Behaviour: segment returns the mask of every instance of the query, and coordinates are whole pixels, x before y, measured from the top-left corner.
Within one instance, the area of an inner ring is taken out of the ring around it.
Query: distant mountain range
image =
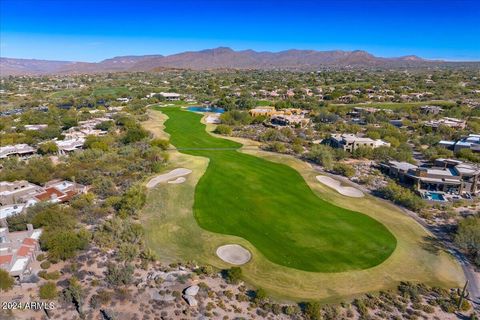
[[[179,69],[205,70],[220,69],[253,69],[270,70],[277,69],[300,70],[316,70],[328,67],[377,67],[381,68],[434,66],[449,63],[441,60],[427,60],[413,55],[394,58],[387,58],[377,57],[365,51],[358,50],[354,51],[341,51],[289,50],[277,52],[259,52],[252,50],[235,51],[226,47],[198,51],[190,51],[166,56],[160,55],[128,56],[122,56],[104,60],[97,63],[6,58],[0,58],[0,76],[15,75],[75,74],[128,71],[144,71],[148,72],[174,68]]]

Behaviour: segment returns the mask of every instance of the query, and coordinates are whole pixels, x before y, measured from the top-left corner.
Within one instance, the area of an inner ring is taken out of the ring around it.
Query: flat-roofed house
[[[56,144],[60,153],[62,154],[68,152],[74,151],[82,148],[85,142],[85,138],[81,137],[77,137],[79,138],[74,138],[66,140],[56,140],[54,141]]]
[[[180,94],[171,92],[160,92],[159,95],[163,97],[167,101],[179,101],[180,99]]]
[[[40,193],[34,196],[35,199],[42,202],[61,203],[69,201],[78,194],[82,193],[86,193],[87,187],[83,185],[73,182],[65,180],[53,180],[46,183],[43,192]]]
[[[12,182],[4,181],[0,181],[0,206],[18,203],[25,202],[30,198],[39,193],[43,191],[43,188],[39,186],[24,180]]]
[[[436,115],[443,111],[443,108],[442,108],[438,106],[425,105],[420,107],[420,111],[425,114],[429,114]]]
[[[19,203],[11,204],[0,206],[0,220],[8,218],[8,217],[22,213],[25,209],[34,205],[38,202],[36,199],[32,198],[28,200],[24,203]]]
[[[375,140],[370,138],[364,137],[360,137],[356,135],[352,134],[347,134],[334,134],[328,139],[325,141],[333,147],[342,149],[349,152],[353,152],[355,150],[360,147],[364,147],[377,148],[383,146],[389,147],[390,143],[384,141],[379,139]]]
[[[432,166],[424,167],[420,167],[404,162],[391,161],[380,164],[380,169],[392,177],[396,178],[405,184],[410,185],[417,191],[433,191],[456,194],[460,195],[465,193],[476,194],[480,192],[479,184],[480,174],[480,168],[476,165],[467,163],[453,159],[445,159],[441,158],[436,160]]]
[[[446,126],[451,128],[464,129],[465,129],[466,125],[466,120],[459,119],[455,118],[446,117],[436,120],[431,120],[423,124],[425,125],[425,126],[434,128],[435,129],[439,127],[440,126]]]
[[[292,114],[288,115],[275,115],[271,117],[270,121],[272,125],[277,126],[298,126],[303,127],[307,125],[310,121],[310,119],[306,118],[302,115]]]
[[[0,268],[8,272],[12,276],[22,279],[22,277],[33,273],[31,263],[35,260],[37,255],[40,251],[39,243],[39,239],[42,233],[42,229],[34,229],[32,225],[28,223],[26,231],[9,232],[8,228],[0,228]]]
[[[263,107],[257,107],[249,110],[249,114],[253,117],[261,116],[265,116],[269,117],[277,114],[275,107],[271,106],[265,106]]]
[[[468,136],[456,141],[451,141],[443,140],[438,143],[438,146],[440,146],[451,150],[455,152],[457,152],[463,149],[469,149],[473,151],[474,152],[480,152],[480,135],[478,134],[469,134]]]
[[[36,153],[36,149],[32,147],[27,144],[17,144],[15,145],[9,145],[2,147],[0,147],[0,159],[6,158],[6,157],[14,155],[22,156],[29,155],[35,153]]]

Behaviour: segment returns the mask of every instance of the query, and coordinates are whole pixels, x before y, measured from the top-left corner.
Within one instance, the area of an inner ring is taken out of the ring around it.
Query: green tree
[[[333,155],[333,150],[331,147],[324,145],[315,145],[307,155],[307,158],[312,161],[321,165],[326,169],[324,170],[331,170],[333,167],[334,158]]]
[[[58,152],[58,147],[56,143],[52,141],[48,141],[48,142],[43,143],[38,146],[38,152],[43,155],[50,154],[54,154]]]
[[[346,177],[351,177],[355,175],[355,169],[350,165],[343,163],[337,163],[334,165],[332,170],[337,174],[342,175]]]
[[[230,126],[226,125],[223,125],[221,124],[217,126],[214,132],[218,134],[226,135],[230,135],[232,132],[232,128]]]
[[[135,215],[139,209],[143,207],[146,201],[146,191],[144,186],[139,185],[135,185],[128,189],[122,197],[121,201],[120,201],[117,210],[123,215]]]
[[[127,144],[139,141],[144,139],[149,136],[148,135],[148,131],[139,126],[135,126],[137,127],[129,128],[127,131],[123,139],[123,143]]]
[[[87,230],[83,229],[79,231],[56,229],[52,230],[47,228],[42,234],[40,238],[41,249],[48,250],[49,258],[65,260],[74,257],[77,250],[81,250],[85,249],[89,242],[91,235]]]
[[[472,257],[476,265],[480,267],[480,217],[468,217],[459,222],[457,231],[454,240],[456,245],[465,252]]]
[[[310,320],[320,320],[321,318],[321,307],[319,303],[317,302],[307,302],[305,305],[305,310],[304,308],[305,316]]]
[[[4,291],[8,291],[13,288],[14,283],[14,279],[10,276],[8,272],[2,269],[0,269],[0,290]]]
[[[233,267],[225,271],[225,277],[228,283],[235,284],[239,281],[242,275],[242,271],[241,268],[237,267]]]
[[[265,290],[261,288],[260,288],[256,290],[255,295],[255,300],[259,302],[262,302],[268,298],[267,294]]]

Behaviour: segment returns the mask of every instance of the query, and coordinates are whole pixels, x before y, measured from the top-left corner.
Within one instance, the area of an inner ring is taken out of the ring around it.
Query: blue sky
[[[262,51],[278,51],[292,48],[326,50],[338,49],[349,50],[359,49],[368,51],[376,55],[388,57],[415,54],[425,58],[456,60],[480,60],[480,0],[402,0],[354,0],[320,1],[306,0],[288,1],[216,0],[204,1],[104,0],[65,1],[57,0],[0,0],[0,56],[7,57],[85,61],[97,61],[119,55],[168,54],[184,51],[226,46],[236,49],[252,49]]]

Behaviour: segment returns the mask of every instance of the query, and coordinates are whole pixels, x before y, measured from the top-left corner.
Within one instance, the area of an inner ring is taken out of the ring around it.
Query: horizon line
[[[412,56],[417,57],[423,60],[433,62],[437,61],[440,62],[459,62],[457,63],[466,62],[464,63],[473,62],[480,62],[480,57],[476,58],[470,57],[465,59],[447,58],[438,57],[434,58],[425,58],[414,53],[392,56],[387,56],[377,55],[369,51],[362,49],[349,50],[339,49],[317,50],[319,49],[302,49],[292,48],[281,50],[266,50],[244,49],[235,49],[229,46],[219,46],[215,47],[212,47],[195,50],[186,50],[168,54],[156,53],[133,54],[115,55],[95,61],[89,60],[77,60],[44,58],[11,56],[7,57],[0,54],[0,58],[5,59],[18,59],[27,60],[50,61],[81,63],[99,63],[106,60],[119,57],[124,57],[161,56],[165,57],[190,52],[199,52],[208,50],[223,49],[229,49],[235,52],[252,51],[259,53],[265,52],[272,53],[276,53],[296,50],[297,51],[335,52],[333,51],[352,52],[358,51],[365,52],[372,55],[377,58],[393,59]]]

